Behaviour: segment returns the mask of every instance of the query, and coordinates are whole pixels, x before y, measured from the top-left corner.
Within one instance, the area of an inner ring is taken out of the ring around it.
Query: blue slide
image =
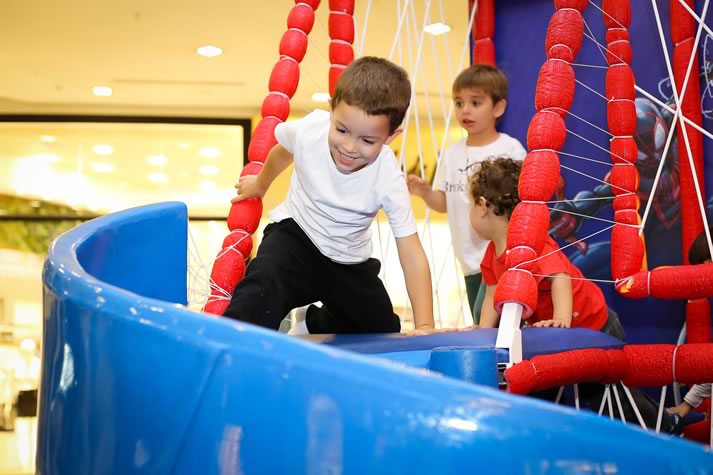
[[[511,395],[491,388],[421,370],[434,347],[467,346],[473,340],[495,340],[492,332],[425,337],[377,337],[372,344],[342,335],[319,343],[289,337],[251,325],[192,312],[186,308],[187,242],[187,211],[182,203],[166,203],[142,207],[92,220],[62,235],[50,248],[44,270],[44,363],[40,395],[37,471],[42,474],[447,474],[482,473],[521,474],[713,474],[713,456],[700,446],[561,407]]]

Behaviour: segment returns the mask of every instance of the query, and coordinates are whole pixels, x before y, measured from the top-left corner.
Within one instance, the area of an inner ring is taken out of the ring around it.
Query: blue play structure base
[[[166,203],[129,210],[87,222],[62,235],[49,250],[44,272],[44,321],[43,368],[40,391],[37,472],[41,474],[335,474],[451,474],[474,473],[532,474],[696,474],[713,473],[713,456],[699,446],[618,423],[425,371],[414,360],[405,365],[399,358],[421,353],[441,367],[460,366],[463,376],[483,366],[492,367],[502,355],[492,351],[494,332],[482,331],[408,338],[399,335],[323,337],[322,345],[294,338],[247,324],[193,312],[185,308],[187,212],[182,203]],[[526,346],[554,331],[534,329],[525,331]],[[551,339],[549,351],[560,349],[559,337]]]

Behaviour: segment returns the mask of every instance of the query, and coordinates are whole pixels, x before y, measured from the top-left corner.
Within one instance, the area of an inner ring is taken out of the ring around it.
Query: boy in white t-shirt
[[[526,151],[517,139],[497,131],[496,125],[505,112],[507,102],[508,80],[501,71],[493,66],[478,64],[465,69],[455,79],[452,90],[456,118],[467,133],[467,137],[449,147],[441,158],[433,189],[423,178],[413,175],[408,176],[408,185],[410,192],[421,197],[430,208],[440,212],[447,212],[454,250],[465,277],[466,289],[475,324],[479,323],[480,311],[485,293],[481,278],[480,265],[488,242],[478,238],[470,226],[469,217],[471,205],[468,192],[469,178],[475,170],[476,165],[485,160],[505,156],[518,160],[524,160]]]
[[[331,103],[331,112],[315,111],[298,121],[278,125],[274,132],[278,142],[270,152],[259,175],[241,177],[237,185],[238,193],[233,202],[264,195],[276,177],[294,162],[294,168],[286,200],[269,213],[273,223],[267,226],[256,256],[249,264],[244,278],[236,287],[224,316],[276,329],[286,314],[295,308],[321,300],[323,307],[309,305],[305,320],[308,333],[383,333],[400,331],[400,323],[379,274],[380,262],[372,257],[371,223],[380,209],[385,211],[396,239],[396,245],[413,309],[416,334],[432,332],[434,328],[430,269],[418,236],[405,178],[392,151],[387,145],[400,133],[399,127],[409,106],[411,89],[407,73],[395,64],[380,58],[362,57],[346,68],[337,83]]]

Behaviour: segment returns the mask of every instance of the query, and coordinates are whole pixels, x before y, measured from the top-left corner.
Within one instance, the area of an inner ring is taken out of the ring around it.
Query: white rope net
[[[369,0],[356,3],[355,15],[356,33],[354,49],[357,56],[368,55],[387,57],[405,68],[411,77],[413,94],[412,105],[405,119],[403,135],[392,145],[404,170],[432,181],[445,148],[465,136],[454,119],[450,88],[455,77],[468,63],[471,31],[477,9],[468,18],[465,0],[461,14],[453,18],[445,18],[443,0],[376,2]],[[436,217],[416,199],[415,204],[420,225],[419,233],[431,267],[433,282],[436,325],[442,327],[460,327],[473,324],[461,272],[453,252],[448,226],[443,216]],[[634,14],[643,15],[656,22],[661,49],[669,75],[660,82],[657,92],[647,91],[637,85],[635,90],[644,98],[673,116],[665,138],[660,161],[639,229],[642,233],[649,218],[655,194],[660,191],[661,175],[672,155],[669,151],[675,139],[676,127],[694,127],[710,140],[713,134],[692,122],[678,112],[683,98],[677,96],[666,40],[656,0],[651,0],[651,9],[634,8]],[[562,152],[562,169],[601,184],[610,184],[602,179],[613,165],[608,158],[610,152],[607,142],[613,135],[589,119],[569,112],[567,123],[575,121],[588,127],[589,133],[581,134],[582,127],[567,129],[568,140],[588,143],[589,154]],[[189,305],[199,311],[210,293],[210,265],[227,231],[223,223],[212,222],[199,227],[192,224],[189,254]],[[382,277],[406,329],[413,319],[388,220],[380,216],[373,225],[375,244],[374,256],[382,261]],[[696,13],[681,1],[698,25],[694,50],[701,53],[705,82],[701,92],[701,108],[705,117],[713,119],[713,30],[702,20],[707,14],[710,0],[705,0],[700,12]],[[317,9],[314,29],[310,35],[308,52],[303,64],[320,65],[325,74],[313,78],[303,66],[302,89],[326,90],[326,73],[330,62],[325,52],[329,39],[327,28],[328,7]],[[570,213],[581,218],[602,222],[602,227],[562,247],[575,246],[612,229],[614,221],[591,215],[583,215],[556,205],[566,202],[612,200],[609,196],[547,201],[555,213]],[[369,35],[370,19],[375,17],[394,25],[392,41],[374,44]],[[627,397],[636,409],[628,388],[623,387],[625,394],[619,394],[616,386],[608,386],[598,414],[608,413],[612,419],[614,403],[621,409],[621,399]],[[601,53],[601,61],[596,64],[573,63],[572,67],[607,71],[606,48],[585,21],[585,41],[591,41]],[[600,111],[606,108],[607,98],[595,88],[578,79],[578,95],[587,94],[599,103]],[[452,26],[451,33],[439,36],[425,34],[424,26],[439,22]],[[601,164],[602,170],[596,176],[578,169],[582,162]],[[705,199],[696,183],[699,208],[707,229]],[[699,76],[689,61],[685,82]],[[262,233],[263,224],[254,235],[257,247]],[[614,284],[613,280],[591,279],[604,284]],[[591,7],[602,10],[596,1],[589,1]],[[666,392],[665,386],[661,394],[661,410]],[[713,244],[708,232],[708,243],[713,255]],[[692,161],[689,145],[688,156],[680,159]],[[641,415],[636,411],[640,424],[644,427]],[[657,431],[660,427],[662,414],[660,410]]]

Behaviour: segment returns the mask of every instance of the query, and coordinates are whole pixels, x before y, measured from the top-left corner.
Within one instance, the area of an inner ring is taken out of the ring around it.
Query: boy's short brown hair
[[[390,123],[390,133],[394,132],[402,122],[410,103],[411,97],[411,85],[406,71],[397,65],[383,58],[365,56],[354,61],[344,70],[336,84],[331,104],[333,110],[342,100],[349,105],[360,108],[369,115],[387,115]]]
[[[471,196],[476,203],[482,197],[497,216],[506,215],[509,220],[515,207],[519,203],[518,188],[518,183],[522,162],[515,160],[508,156],[503,156],[483,161],[475,173],[471,176],[469,186]]]
[[[456,78],[453,84],[452,91],[454,95],[465,89],[477,89],[481,90],[491,98],[494,105],[507,98],[508,92],[508,80],[502,71],[493,66],[482,64],[476,64],[462,71]]]
[[[711,256],[705,231],[696,238],[689,249],[688,258],[689,263],[695,265],[702,264],[706,261],[711,260]]]

